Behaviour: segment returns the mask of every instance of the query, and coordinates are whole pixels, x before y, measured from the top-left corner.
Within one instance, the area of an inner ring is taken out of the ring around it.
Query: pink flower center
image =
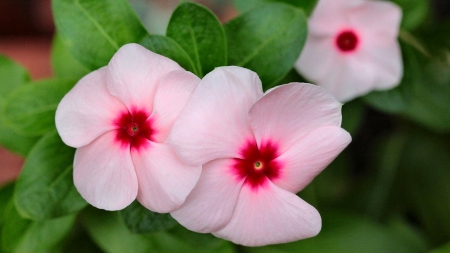
[[[154,132],[151,126],[151,120],[147,118],[150,116],[143,110],[134,110],[131,112],[125,112],[120,115],[114,122],[115,126],[117,126],[116,133],[116,139],[121,145],[126,147],[130,146],[131,148],[138,149],[144,147],[148,144],[148,140],[152,140],[152,136]]]
[[[248,142],[241,151],[242,158],[234,158],[233,172],[236,174],[238,180],[245,178],[245,184],[256,190],[267,183],[267,180],[272,180],[279,177],[281,168],[281,164],[274,159],[278,157],[278,146],[271,142],[265,142],[259,148],[255,142]]]
[[[344,52],[348,52],[353,51],[357,48],[358,44],[359,41],[357,36],[354,32],[350,30],[348,30],[341,32],[336,38],[336,44],[339,49]]]

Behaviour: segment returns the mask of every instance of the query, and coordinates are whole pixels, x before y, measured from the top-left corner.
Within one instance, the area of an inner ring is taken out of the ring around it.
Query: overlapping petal
[[[153,107],[154,128],[157,130],[154,137],[157,142],[164,142],[171,130],[172,126],[176,119],[191,97],[200,80],[198,77],[191,73],[186,71],[177,70],[171,72],[162,78],[160,82],[154,98]]]
[[[131,154],[138,178],[139,190],[137,198],[142,205],[153,211],[164,213],[170,212],[180,207],[184,202],[188,194],[194,187],[200,176],[201,170],[201,165],[193,166],[184,164],[176,155],[168,144],[150,142],[146,149],[139,150],[133,149]]]
[[[142,108],[152,111],[153,100],[158,84],[163,76],[174,70],[183,70],[177,63],[170,59],[152,52],[137,44],[128,44],[121,47],[112,58],[108,65],[106,79],[107,87],[111,94],[117,96],[131,111],[133,107]]]
[[[217,236],[245,246],[260,246],[270,244],[284,243],[314,236],[318,234],[321,228],[321,218],[317,210],[294,194],[279,188],[270,182],[266,187],[259,188],[256,193],[251,187],[242,187],[239,197],[230,222],[222,229],[213,233]]]
[[[55,119],[56,127],[63,141],[68,145],[77,148],[88,144],[104,133],[115,128],[113,121],[120,112],[128,110],[124,104],[120,102],[117,98],[111,95],[106,88],[105,79],[106,69],[102,68],[89,74],[83,78],[76,84],[72,90],[67,93],[58,106]]]
[[[220,67],[206,75],[200,82],[191,99],[186,106],[183,112],[173,126],[172,131],[169,137],[178,155],[185,161],[192,164],[203,164],[217,158],[229,158],[236,157],[239,146],[244,139],[252,138],[252,134],[248,121],[248,111],[257,99],[263,94],[261,82],[257,75],[253,72],[244,68],[234,67]]]
[[[256,102],[249,112],[250,123],[255,136],[256,141],[260,144],[265,141],[275,141],[279,146],[279,152],[282,153],[300,139],[319,127],[326,126],[340,126],[341,122],[341,104],[329,93],[322,88],[311,84],[301,83],[290,83],[292,84],[283,85],[273,89]]]
[[[324,126],[313,131],[303,138],[296,139],[296,143],[277,158],[276,161],[283,165],[282,171],[280,172],[281,176],[272,181],[281,188],[291,192],[296,193],[300,191],[310,183],[331,161],[335,159],[340,152],[351,142],[351,137],[348,132],[337,126]]]
[[[114,142],[115,136],[115,131],[109,131],[98,138],[90,144],[77,149],[74,161],[74,183],[77,189],[86,201],[97,208],[108,210],[119,210],[124,208],[130,204],[136,197],[138,192],[138,184],[136,174],[134,170],[129,148],[126,148]]]
[[[241,188],[245,179],[238,179],[231,170],[233,161],[232,159],[218,159],[208,163],[203,166],[203,171],[197,184],[180,209],[171,213],[172,217],[176,219],[181,224],[187,228],[194,231],[204,233],[216,231],[224,227],[230,220]]]

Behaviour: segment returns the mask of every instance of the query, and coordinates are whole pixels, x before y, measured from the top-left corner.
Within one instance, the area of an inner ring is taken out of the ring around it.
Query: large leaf
[[[337,212],[333,212],[323,215],[323,227],[319,235],[313,238],[291,243],[255,248],[247,248],[242,252],[251,253],[285,253],[292,252],[325,253],[362,253],[420,253],[425,251],[427,246],[423,239],[413,232],[406,233],[404,229],[411,229],[407,227],[397,228],[397,226],[383,226],[368,219],[357,215],[345,214]]]
[[[4,220],[4,214],[3,216],[4,211],[11,199],[13,194],[14,188],[14,184],[12,183],[10,183],[6,185],[2,185],[0,189],[0,228],[3,224]]]
[[[77,80],[89,73],[89,70],[85,67],[77,60],[73,56],[68,50],[63,41],[57,33],[54,37],[53,42],[52,48],[51,55],[52,68],[55,75],[60,78],[65,79]]]
[[[22,67],[10,60],[5,57],[0,55],[0,111],[2,111],[4,106],[5,101],[7,97],[12,92],[20,87],[25,83],[29,81],[29,75],[27,71]],[[5,125],[3,121],[3,117],[0,116],[0,145],[6,148],[15,153],[25,156],[37,140],[37,138],[29,137],[21,135],[17,133],[11,128]]]
[[[23,253],[44,253],[55,252],[55,249],[69,233],[75,221],[75,216],[68,216],[56,219],[46,221],[36,222],[22,218],[16,210],[12,201],[11,201],[5,211],[5,224],[2,230],[2,247],[6,252]]]
[[[171,38],[157,35],[148,35],[142,40],[138,43],[140,44],[153,52],[167,57],[177,62],[183,68],[194,73],[196,72],[194,64],[189,56],[180,45]]]
[[[53,13],[57,30],[64,44],[74,57],[90,70],[94,70],[106,65],[114,54],[122,45],[134,42],[138,42],[147,35],[147,32],[140,22],[127,0],[98,0],[94,1],[88,0],[52,0]]]
[[[131,232],[138,233],[150,233],[154,232],[163,231],[171,228],[178,224],[169,214],[165,214],[157,213],[151,211],[142,206],[138,201],[134,201],[133,203],[121,211],[121,215],[123,220],[125,224]]]
[[[301,8],[306,12],[304,13],[310,14],[313,10],[318,0],[232,0],[239,11],[244,12],[256,7],[262,4],[272,2],[280,2],[290,4],[297,7]]]
[[[299,9],[285,4],[275,3],[264,5],[253,9],[224,24],[228,42],[228,54],[229,64],[244,67],[255,71],[259,76],[263,83],[265,89],[272,87],[276,82],[284,77],[291,69],[299,56],[305,42],[307,34],[307,27],[306,18],[303,12]]]
[[[225,34],[222,26],[217,18],[211,11],[200,5],[187,2],[183,2],[175,9],[169,22],[166,35],[176,41],[188,54],[194,63],[195,69],[195,73],[200,77],[202,77],[215,68],[219,66],[224,66],[227,64],[226,41]]]
[[[399,86],[393,89],[386,91],[375,91],[364,97],[364,100],[372,106],[385,112],[403,115],[421,124],[438,131],[450,131],[450,108],[449,104],[450,98],[450,58],[443,60],[435,58],[427,58],[410,46],[408,45],[403,45],[404,69],[404,76]]]
[[[73,86],[76,82],[58,79],[51,79],[33,83],[26,85],[20,87],[10,94],[5,102],[2,114],[4,123],[18,133],[29,136],[37,136],[42,135],[54,129],[55,125],[54,120],[56,109],[60,101],[63,97]]]
[[[15,194],[15,201],[17,208],[22,216],[36,220],[50,219],[56,217],[68,215],[81,209],[87,205],[86,201],[78,193],[73,183],[73,171],[72,166],[74,154],[74,149],[67,146],[63,143],[56,132],[50,132],[41,139],[31,151],[26,160],[21,173],[16,183]]]

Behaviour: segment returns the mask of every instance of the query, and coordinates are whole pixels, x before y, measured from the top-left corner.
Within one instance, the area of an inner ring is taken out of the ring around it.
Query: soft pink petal
[[[102,68],[89,74],[83,78],[76,84],[72,90],[67,93],[58,106],[55,119],[57,130],[63,141],[68,145],[77,148],[88,144],[102,134],[115,128],[113,121],[122,111],[126,111],[126,107],[115,97],[107,91],[105,83],[105,77],[106,69]]]
[[[180,207],[199,179],[201,171],[201,166],[193,166],[182,163],[168,144],[151,142],[147,145],[148,149],[132,149],[132,158],[135,166],[139,184],[139,190],[137,198],[142,205],[153,211],[161,213],[166,213],[174,210]]]
[[[385,37],[391,39],[395,39],[398,35],[402,14],[401,8],[392,2],[384,1],[366,1],[352,9],[347,11],[349,23],[353,26],[358,27],[361,33],[367,34],[370,40],[376,40],[382,37]]]
[[[374,69],[376,69],[377,74],[375,83],[374,88],[377,90],[381,90],[390,89],[398,85],[402,79],[403,73],[403,63],[401,54],[401,50],[397,40],[392,40],[392,42],[385,46],[379,46],[374,50],[370,50],[367,52],[369,56],[367,57],[371,57],[371,63]]]
[[[153,118],[155,118],[154,126],[156,130],[155,140],[158,142],[164,142],[171,130],[173,124],[192,95],[200,80],[196,75],[186,71],[178,70],[171,72],[162,78],[157,89],[153,106]]]
[[[242,187],[233,215],[228,225],[222,229],[213,233],[214,235],[231,241],[237,244],[248,246],[261,246],[271,244],[285,243],[311,237],[317,235],[321,228],[321,218],[316,209],[292,193],[281,189],[276,186],[269,181],[266,187],[260,187],[257,192],[250,187]]]
[[[203,164],[209,161],[219,158],[230,158],[235,157],[238,153],[241,143],[247,139],[253,138],[248,121],[248,111],[258,98],[263,94],[261,82],[255,72],[239,67],[230,66],[217,68],[208,74],[202,79],[189,102],[173,126],[172,131],[169,137],[178,155],[185,161],[192,164]]]
[[[115,134],[114,130],[104,134],[88,145],[77,149],[74,161],[74,183],[77,189],[86,201],[97,208],[108,210],[119,210],[125,208],[136,198],[138,190],[138,184],[136,174],[134,170],[129,149],[114,142]]]
[[[311,84],[301,83],[290,83],[292,84],[283,85],[273,89],[256,102],[249,112],[250,122],[252,128],[256,139],[259,145],[265,141],[273,141],[279,145],[279,153],[283,153],[287,149],[295,143],[295,140],[307,135],[314,130],[319,127],[330,125],[335,126],[340,126],[341,122],[341,104],[329,93],[322,88]]]
[[[333,36],[337,30],[339,30],[348,25],[348,16],[346,10],[353,8],[360,5],[364,1],[358,0],[320,0],[317,4],[312,13],[308,21],[308,26],[310,34],[311,33],[323,35]]]
[[[237,180],[231,171],[233,160],[229,159],[218,159],[210,162],[204,165],[202,173],[196,186],[186,200],[181,208],[171,213],[172,217],[176,219],[182,225],[189,229],[197,232],[206,233],[216,231],[225,226],[230,220],[240,190],[245,179]]]
[[[137,44],[128,44],[121,47],[112,58],[108,65],[108,70],[106,78],[107,82],[107,87],[111,94],[116,96],[127,105],[130,110],[134,107],[141,108],[145,108],[149,111],[151,111],[155,92],[158,84],[163,76],[174,70],[183,70],[177,63],[170,59],[152,52]]]
[[[314,131],[301,139],[297,139],[295,144],[287,150],[276,159],[282,165],[281,175],[273,181],[276,185],[288,191],[295,193],[300,191],[305,187],[343,150],[351,141],[351,135],[340,127],[332,126],[325,126]]]

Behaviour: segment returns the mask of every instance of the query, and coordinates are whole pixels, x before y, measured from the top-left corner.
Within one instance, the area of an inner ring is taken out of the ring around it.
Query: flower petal
[[[166,57],[154,53],[137,44],[128,44],[121,47],[112,58],[108,65],[108,70],[106,78],[107,82],[107,87],[110,93],[118,97],[121,101],[125,103],[130,111],[135,107],[140,108],[145,108],[151,112],[155,92],[160,79],[166,74],[174,70],[182,70],[182,68],[174,61]]]
[[[219,159],[210,162],[204,165],[202,173],[196,186],[181,207],[181,208],[171,213],[172,217],[185,227],[196,232],[206,233],[216,231],[225,226],[230,220],[240,190],[245,179],[237,180],[231,170],[233,159]]]
[[[217,68],[208,74],[202,79],[189,102],[173,126],[172,131],[169,137],[178,155],[185,161],[191,164],[202,164],[218,158],[230,158],[234,157],[238,154],[241,143],[247,139],[253,138],[248,121],[248,111],[257,99],[263,94],[261,82],[255,72],[239,67],[230,66]]]
[[[88,145],[77,149],[74,161],[74,183],[77,189],[86,201],[97,208],[108,210],[119,210],[125,208],[136,198],[138,190],[138,184],[136,175],[131,158],[129,148],[118,145],[114,142],[115,134],[114,130],[104,134]]]
[[[281,188],[294,193],[301,191],[305,187],[344,149],[351,141],[351,135],[340,127],[332,126],[325,126],[314,131],[301,139],[297,139],[295,144],[277,158],[275,159],[278,163],[283,165],[279,178],[273,179],[273,183]]]
[[[318,234],[321,228],[321,218],[316,209],[294,194],[281,189],[276,186],[269,181],[266,187],[262,187],[255,191],[250,187],[242,187],[233,215],[228,225],[213,234],[218,237],[226,239],[238,244],[246,246],[259,246],[289,242],[314,236]]]
[[[56,113],[55,120],[57,130],[63,141],[68,145],[77,148],[88,144],[104,133],[115,128],[113,121],[121,112],[127,108],[115,97],[110,94],[106,88],[105,79],[106,69],[102,68],[85,76],[67,93],[58,106]]]
[[[263,141],[275,141],[279,146],[279,152],[282,153],[287,149],[294,144],[296,140],[305,136],[311,132],[316,128],[329,125],[336,126],[340,126],[341,122],[341,104],[329,93],[322,88],[311,84],[301,83],[290,83],[292,84],[283,85],[273,89],[256,102],[249,112],[250,122],[252,128],[259,146]]]
[[[191,97],[200,80],[197,76],[189,72],[180,70],[176,70],[171,72],[162,78],[157,89],[153,106],[153,116],[155,119],[154,126],[156,130],[156,134],[154,137],[157,142],[164,142],[171,130],[172,126],[176,119],[184,108]]]
[[[180,207],[199,179],[201,171],[201,166],[194,166],[183,164],[175,154],[169,145],[164,143],[154,143],[152,142],[147,145],[148,149],[132,149],[132,158],[135,166],[139,184],[138,200],[142,205],[151,210],[156,212],[165,213],[172,211]]]
[[[400,46],[396,40],[393,40],[391,43],[385,46],[378,46],[376,52],[375,50],[367,51],[371,58],[373,68],[377,70],[377,74],[375,84],[375,89],[379,90],[383,90],[392,88],[398,85],[402,79],[403,73],[403,65]]]

